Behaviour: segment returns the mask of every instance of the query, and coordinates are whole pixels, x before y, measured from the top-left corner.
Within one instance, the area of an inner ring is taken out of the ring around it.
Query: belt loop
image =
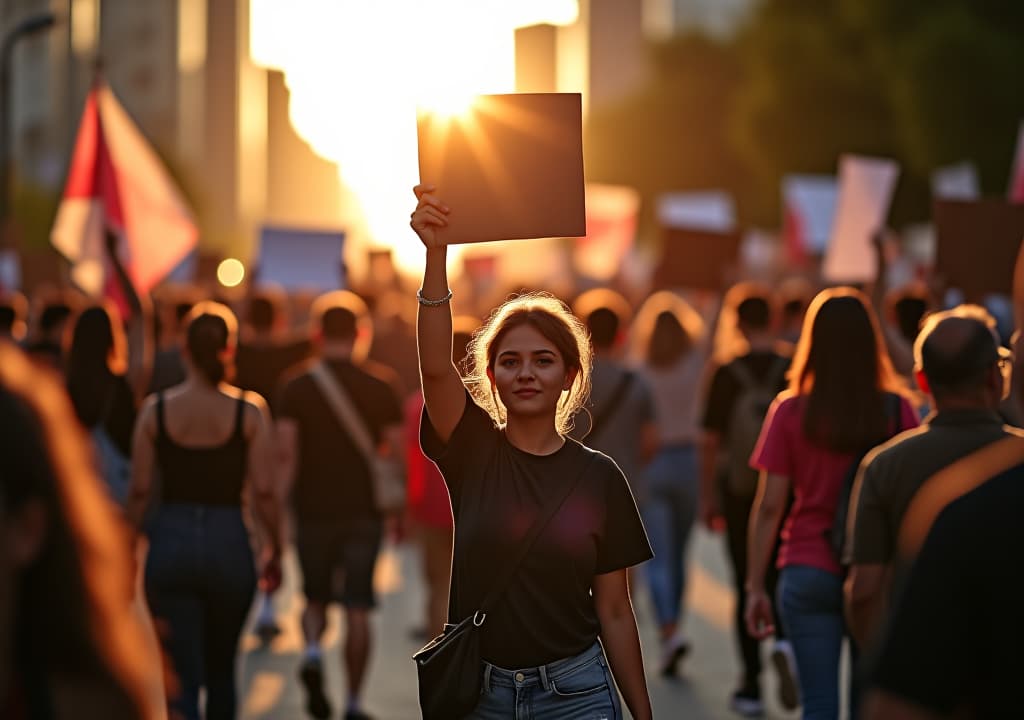
[[[491,677],[492,665],[485,661],[484,664],[485,667],[484,672],[483,685],[484,691],[490,693],[491,691],[490,683]]]
[[[547,671],[547,665],[543,665],[539,667],[539,673],[541,684],[545,691],[550,691],[551,689]]]

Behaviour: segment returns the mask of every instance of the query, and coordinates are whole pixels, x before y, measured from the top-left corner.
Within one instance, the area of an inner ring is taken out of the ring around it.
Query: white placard
[[[662,194],[658,199],[657,209],[658,219],[662,226],[671,228],[720,232],[730,232],[735,229],[736,223],[735,203],[731,195],[723,191],[712,190],[696,192],[677,192]]]
[[[876,252],[872,243],[872,236],[885,226],[892,197],[899,173],[899,166],[893,160],[850,155],[840,157],[839,180],[839,196],[831,236],[822,271],[825,279],[830,282],[843,283],[869,282],[875,279],[877,268]]]

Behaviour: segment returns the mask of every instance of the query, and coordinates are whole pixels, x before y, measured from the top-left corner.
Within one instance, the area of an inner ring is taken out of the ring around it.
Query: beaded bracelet
[[[453,295],[452,291],[450,289],[445,297],[435,300],[424,297],[422,293],[422,289],[417,290],[416,297],[419,304],[423,306],[434,307],[448,303],[451,299]]]

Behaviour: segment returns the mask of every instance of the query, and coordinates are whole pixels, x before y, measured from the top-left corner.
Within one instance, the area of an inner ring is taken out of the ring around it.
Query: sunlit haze
[[[512,92],[515,86],[514,28],[542,23],[569,24],[577,20],[577,0],[375,0],[371,2],[332,0],[251,0],[251,55],[257,64],[283,71],[291,95],[290,116],[296,132],[321,156],[338,164],[342,181],[356,196],[363,218],[345,217],[348,234],[357,244],[393,248],[397,263],[408,270],[421,264],[420,244],[407,225],[412,203],[411,187],[418,181],[416,138],[416,108],[453,112],[465,108],[474,94]]]

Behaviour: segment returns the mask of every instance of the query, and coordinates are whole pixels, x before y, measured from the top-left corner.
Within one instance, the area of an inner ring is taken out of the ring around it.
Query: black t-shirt
[[[702,425],[704,429],[716,432],[723,438],[727,437],[734,407],[743,389],[728,365],[722,365],[715,370],[707,397]],[[789,358],[772,351],[758,350],[732,360],[736,363],[743,363],[756,381],[763,382],[774,369],[778,374],[777,391],[783,391],[787,385],[786,373],[789,365]]]
[[[1024,616],[1019,609],[1024,590],[1024,566],[1017,553],[1024,543],[1024,464],[989,481],[950,504],[939,515],[917,559],[903,593],[896,605],[873,674],[875,686],[944,715],[965,707],[972,717],[989,718],[1019,717],[1021,713],[1019,683],[1024,674]]]
[[[564,490],[585,470],[586,474],[527,555],[499,603],[492,609],[482,629],[482,656],[490,662],[504,668],[533,667],[578,654],[594,643],[601,629],[591,593],[594,576],[633,566],[653,556],[627,481],[613,460],[570,439],[552,455],[538,456],[517,449],[508,442],[504,432],[496,428],[490,417],[467,396],[465,411],[446,446],[439,441],[424,410],[420,439],[425,453],[439,465],[448,486],[456,522],[453,569],[454,607],[449,610],[454,621],[474,613],[488,593],[497,568],[513,559],[518,547],[548,500]]]
[[[312,352],[311,342],[307,339],[297,339],[292,341],[257,344],[240,343],[237,349],[234,384],[243,389],[258,393],[266,400],[272,413],[276,416],[279,411],[276,401],[279,382],[288,369],[308,359]]]
[[[287,380],[280,397],[279,416],[296,421],[298,428],[298,467],[292,496],[296,514],[300,520],[337,522],[345,519],[376,515],[371,476],[365,459],[341,424],[305,366]],[[398,397],[389,383],[368,371],[349,362],[328,360],[328,367],[336,379],[340,381],[377,442],[381,441],[383,428],[402,423],[403,417]]]

